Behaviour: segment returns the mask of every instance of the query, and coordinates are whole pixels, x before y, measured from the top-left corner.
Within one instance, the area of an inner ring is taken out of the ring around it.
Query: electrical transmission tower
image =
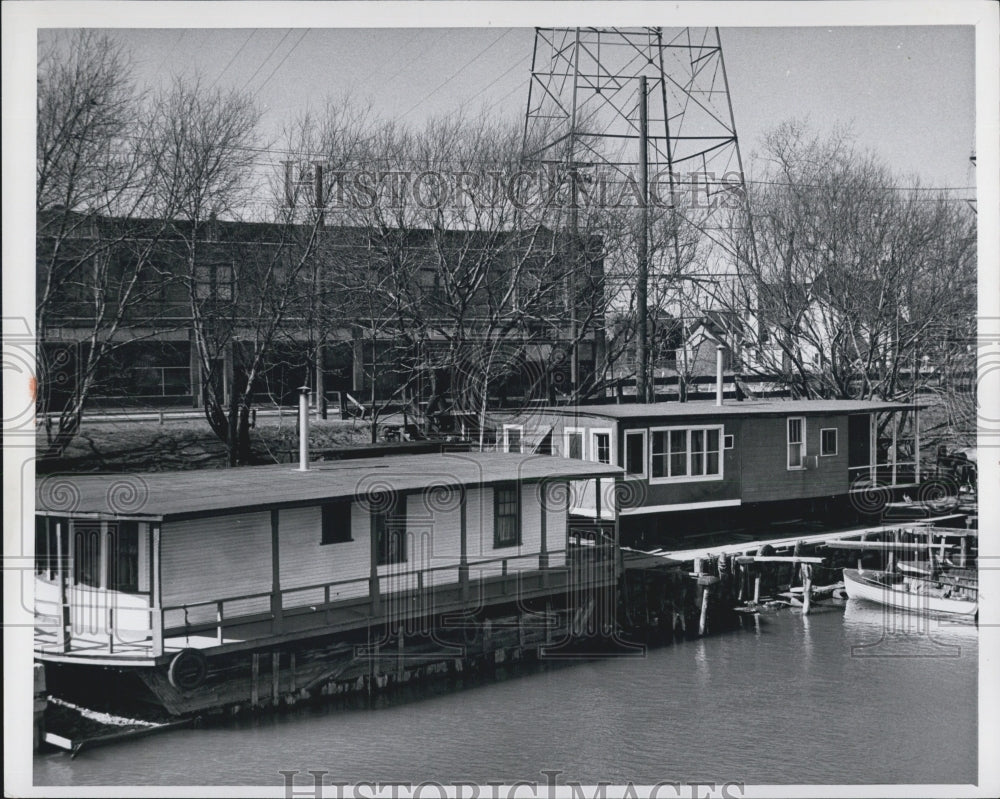
[[[671,292],[676,303],[693,289],[702,299],[698,304],[711,304],[711,297],[732,288],[725,283],[735,275],[733,212],[747,201],[742,163],[718,28],[536,28],[530,85],[524,128],[524,160],[548,166],[579,183],[590,202],[621,208],[632,196],[643,213],[637,258],[643,271],[647,257],[651,293]],[[566,226],[577,229],[577,215],[572,213]],[[640,96],[640,85],[645,88],[645,103]]]

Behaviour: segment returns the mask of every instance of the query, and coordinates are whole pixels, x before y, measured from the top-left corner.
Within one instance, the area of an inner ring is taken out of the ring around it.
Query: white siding
[[[227,596],[265,592],[272,590],[270,512],[256,512],[165,523],[161,535],[161,558],[162,600],[165,607],[220,599]],[[269,611],[270,605],[268,596],[257,599],[227,602],[224,609],[225,616]],[[216,620],[216,610],[213,605],[189,609],[187,620],[191,623]],[[173,626],[184,623],[184,612],[174,611],[167,614],[165,626]]]
[[[272,576],[270,512],[231,515],[164,524],[161,538],[163,603],[167,606],[217,600],[227,596],[270,592]],[[323,585],[350,581],[330,588],[330,601],[368,596],[371,549],[370,515],[364,506],[354,502],[351,514],[351,541],[322,545],[321,507],[317,506],[281,510],[278,515],[279,572],[284,608],[314,605],[324,601]],[[407,561],[378,567],[381,592],[386,593],[417,588],[416,571],[425,571],[424,586],[457,583],[460,558],[460,510],[457,501],[436,502],[419,492],[407,496]],[[470,579],[499,574],[503,564],[484,562],[506,557],[508,572],[537,569],[541,546],[539,485],[522,485],[522,541],[519,547],[493,548],[493,488],[467,490],[467,527]],[[554,506],[547,507],[547,550],[564,550],[566,545],[566,507]],[[269,596],[225,604],[225,616],[269,611]],[[195,623],[215,620],[214,604],[188,610],[187,622]],[[183,612],[168,613],[167,627],[184,623]],[[564,565],[566,556],[561,552],[549,557],[551,566]]]
[[[370,536],[367,513],[354,503],[351,514],[352,541],[321,545],[321,510],[319,506],[280,510],[279,515],[279,567],[284,606],[290,607],[315,604],[324,601],[323,587],[289,593],[287,589],[350,580],[355,582],[330,587],[330,601],[367,595],[370,563]]]

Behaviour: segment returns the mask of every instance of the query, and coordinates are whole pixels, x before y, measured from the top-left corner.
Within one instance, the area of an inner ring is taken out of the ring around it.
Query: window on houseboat
[[[803,468],[806,448],[805,443],[805,419],[801,417],[795,417],[787,419],[787,468],[792,469]]]
[[[74,530],[73,569],[74,584],[99,588],[100,584],[101,558],[101,531],[99,525],[85,525],[77,523]]]
[[[523,428],[520,426],[504,426],[504,437],[505,451],[511,453],[522,453],[522,436]]]
[[[610,433],[604,432],[597,432],[593,434],[594,454],[595,459],[600,463],[611,464],[610,439]]]
[[[48,577],[51,567],[51,561],[55,556],[54,552],[50,555],[49,548],[48,517],[35,516],[35,574],[44,577]]]
[[[374,532],[377,538],[378,566],[406,562],[406,527],[405,496],[395,498],[391,506],[385,510],[373,511],[372,515]]]
[[[691,476],[697,476],[719,474],[719,432],[716,428],[709,430],[692,430],[690,434],[691,450]]]
[[[583,432],[576,430],[567,430],[565,434],[566,446],[566,456],[570,458],[579,459],[583,460]]]
[[[494,548],[520,545],[520,537],[519,493],[517,485],[499,486],[494,489]]]
[[[831,456],[838,454],[837,428],[827,428],[821,430],[821,455],[826,456]]]
[[[721,460],[720,456],[721,434],[719,428],[694,428],[652,431],[651,477],[658,478],[708,477],[721,475]]]
[[[347,542],[352,540],[351,521],[351,500],[344,499],[323,503],[321,513],[322,517],[321,524],[321,545]]]
[[[36,517],[35,558],[35,573],[44,579],[55,580],[61,567],[59,560],[60,544],[57,540],[57,535],[62,537],[61,545],[64,560],[68,560],[68,521],[63,518]]]
[[[627,475],[640,476],[644,476],[646,471],[645,464],[646,460],[645,455],[645,436],[644,431],[629,431],[625,433],[625,466]]]
[[[137,592],[139,588],[139,540],[138,521],[123,521],[109,527],[106,543],[107,588],[117,591],[128,592]]]

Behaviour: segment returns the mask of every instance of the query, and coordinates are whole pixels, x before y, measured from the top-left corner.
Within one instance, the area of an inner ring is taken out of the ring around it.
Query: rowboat
[[[964,579],[952,579],[945,573],[932,577],[908,576],[893,572],[869,570],[844,569],[843,575],[845,587],[849,597],[914,612],[974,616],[978,609],[978,589],[975,581]]]

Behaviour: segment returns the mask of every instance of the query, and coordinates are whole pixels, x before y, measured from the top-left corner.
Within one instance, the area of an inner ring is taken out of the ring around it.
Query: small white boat
[[[935,577],[917,577],[884,571],[844,569],[843,574],[845,587],[849,597],[911,611],[925,613],[955,614],[974,617],[978,609],[978,587],[974,581],[950,579],[946,573]]]

